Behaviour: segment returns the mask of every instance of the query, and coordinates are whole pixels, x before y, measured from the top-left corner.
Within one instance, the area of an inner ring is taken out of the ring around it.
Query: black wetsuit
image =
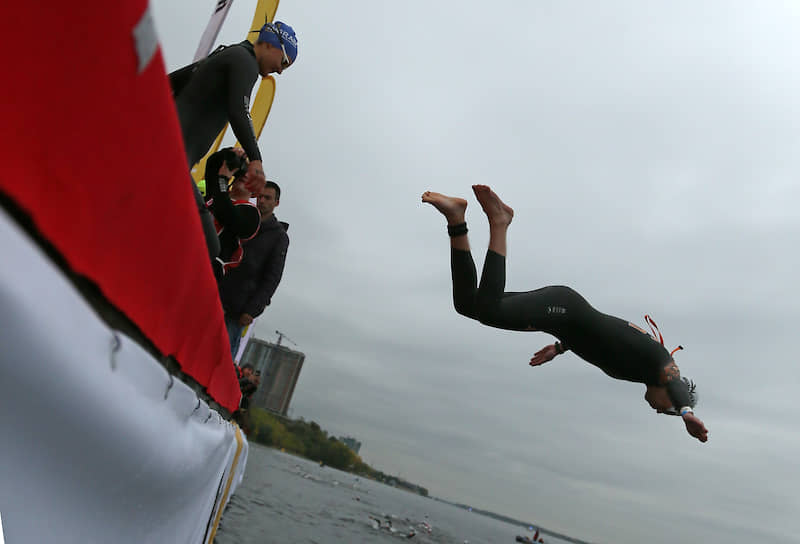
[[[260,73],[252,44],[248,40],[214,52],[205,59],[171,73],[170,78],[183,137],[189,169],[205,155],[221,130],[229,123],[249,160],[262,160],[255,136],[249,111],[250,93]],[[210,257],[213,261],[219,254],[220,248],[213,222],[206,208],[201,194],[192,180],[192,185],[206,240]]]
[[[182,69],[170,74],[188,162],[190,167],[203,157],[221,130],[228,122],[250,161],[262,159],[255,136],[249,111],[250,95],[253,87],[259,76],[259,69],[252,44],[246,40],[213,53],[195,65],[189,77],[183,79],[178,89],[175,83]]]
[[[626,321],[597,311],[577,292],[566,286],[550,286],[527,292],[505,292],[505,257],[491,250],[487,251],[481,282],[478,288],[476,270],[470,251],[451,249],[451,258],[454,304],[457,312],[487,325],[508,330],[528,331],[533,330],[547,332],[560,340],[566,349],[570,349],[583,359],[599,368],[614,378],[651,385],[662,385],[659,379],[662,368],[673,359],[665,347],[642,329]],[[689,392],[685,384],[679,380],[669,382],[667,390],[674,405],[678,408],[689,405]]]

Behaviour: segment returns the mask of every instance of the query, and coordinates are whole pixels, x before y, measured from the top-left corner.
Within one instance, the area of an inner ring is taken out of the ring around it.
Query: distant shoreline
[[[594,544],[590,542],[582,540],[544,528],[534,523],[525,522],[506,516],[477,508],[465,504],[452,502],[438,497],[430,497],[433,499],[463,509],[471,509],[472,512],[514,525],[518,525],[527,530],[531,526],[538,528],[540,533],[548,535],[577,544]]]
[[[247,436],[250,441],[296,455],[300,457],[397,488],[426,497],[430,496],[427,489],[397,476],[386,474],[368,465],[352,450],[337,438],[330,435],[316,423],[312,421],[307,422],[303,419],[293,420],[266,411],[260,408],[255,408],[249,411],[247,422]]]

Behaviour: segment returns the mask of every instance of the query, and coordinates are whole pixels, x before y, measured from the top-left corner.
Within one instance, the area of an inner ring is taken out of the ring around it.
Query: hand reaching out
[[[530,366],[538,366],[550,361],[558,354],[556,350],[555,344],[551,344],[542,348],[534,354],[529,363]]]
[[[261,160],[254,160],[249,162],[248,169],[245,179],[245,185],[250,192],[254,194],[260,194],[266,184],[266,180]]]
[[[708,432],[702,420],[701,420],[691,412],[689,412],[682,416],[688,433],[703,443],[708,440]]]

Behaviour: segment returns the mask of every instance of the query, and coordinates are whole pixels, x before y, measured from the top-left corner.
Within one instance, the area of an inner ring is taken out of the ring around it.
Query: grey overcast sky
[[[408,1],[403,2],[282,0],[276,16],[298,31],[299,59],[277,79],[277,95],[260,143],[268,175],[283,187],[278,217],[290,223],[291,244],[282,285],[256,328],[258,336],[274,342],[277,328],[308,355],[293,400],[293,416],[314,420],[331,433],[352,435],[363,441],[362,455],[371,465],[428,487],[432,494],[524,519],[579,538],[608,543],[747,542],[789,543],[798,541],[800,454],[797,347],[800,306],[797,287],[800,173],[800,4],[794,1]],[[473,254],[480,268],[488,237],[485,219],[469,188],[474,183],[490,184],[517,212],[510,230],[507,290],[528,290],[555,283],[572,286],[600,310],[644,325],[644,313],[653,315],[670,347],[685,346],[676,359],[683,373],[698,382],[699,414],[711,432],[708,444],[690,438],[679,419],[654,414],[643,400],[644,386],[615,380],[569,353],[538,369],[526,365],[532,353],[553,339],[545,334],[493,330],[455,314],[451,300],[448,241],[442,216],[419,200],[425,189],[466,197]],[[154,0],[152,4],[168,70],[189,63],[215,2]],[[239,42],[250,24],[256,0],[236,0],[218,42]]]

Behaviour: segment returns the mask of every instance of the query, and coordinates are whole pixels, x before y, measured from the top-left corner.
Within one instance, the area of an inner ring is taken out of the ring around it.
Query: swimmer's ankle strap
[[[448,225],[447,228],[448,235],[451,237],[461,236],[467,234],[468,231],[466,222],[454,225]]]

